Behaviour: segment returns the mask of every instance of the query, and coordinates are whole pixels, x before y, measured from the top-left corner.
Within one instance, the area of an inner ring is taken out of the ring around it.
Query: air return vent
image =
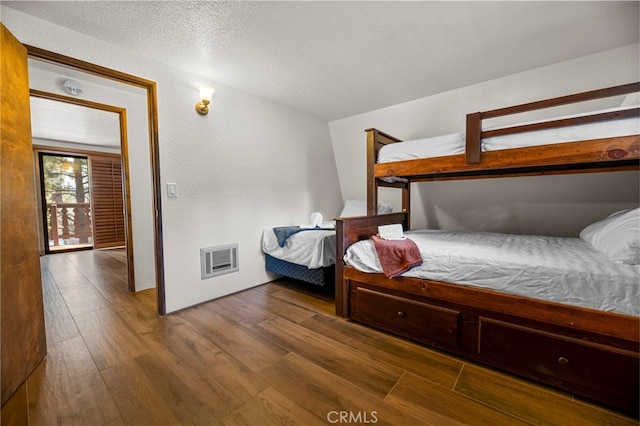
[[[200,248],[201,268],[201,279],[204,280],[216,276],[238,271],[238,243],[205,248]]]

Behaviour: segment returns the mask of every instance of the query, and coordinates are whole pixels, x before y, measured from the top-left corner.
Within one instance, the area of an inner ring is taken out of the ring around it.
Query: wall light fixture
[[[195,105],[195,109],[198,114],[203,115],[207,115],[209,111],[209,105],[211,101],[212,96],[214,92],[214,89],[210,87],[200,88],[200,101]]]

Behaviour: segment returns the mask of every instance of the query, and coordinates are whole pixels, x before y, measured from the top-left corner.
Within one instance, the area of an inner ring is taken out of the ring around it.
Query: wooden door
[[[123,183],[122,174],[122,162],[120,156],[108,156],[90,155],[91,171],[91,186],[92,212],[94,249],[125,246],[126,242],[126,226],[124,212]]]
[[[0,64],[1,137],[0,164],[0,213],[1,221],[0,244],[1,327],[1,396],[3,408],[2,417],[5,418],[5,403],[9,400],[46,355],[46,345],[43,300],[40,270],[38,226],[33,153],[31,131],[27,55],[27,49],[0,23],[2,60]]]

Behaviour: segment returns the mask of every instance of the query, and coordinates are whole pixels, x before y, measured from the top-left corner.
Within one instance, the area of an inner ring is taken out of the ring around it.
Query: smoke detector
[[[63,84],[63,89],[68,93],[74,96],[78,96],[82,94],[83,93],[83,89],[82,85],[78,82],[74,80],[66,80]]]

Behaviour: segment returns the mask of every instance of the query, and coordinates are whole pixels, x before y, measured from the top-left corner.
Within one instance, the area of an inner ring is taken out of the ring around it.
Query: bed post
[[[471,164],[480,163],[481,125],[482,112],[472,113],[466,115],[466,163]]]
[[[366,196],[367,202],[367,216],[373,216],[377,214],[377,207],[378,203],[377,199],[378,193],[378,181],[374,175],[374,168],[377,158],[377,137],[378,129],[367,129],[367,159],[366,157],[367,165],[367,173],[366,177],[367,181],[367,192]]]
[[[405,230],[411,229],[410,224],[410,208],[411,204],[410,199],[410,192],[411,187],[410,185],[410,181],[406,181],[402,190],[402,213],[406,213],[405,224],[406,227]]]
[[[344,262],[343,258],[347,248],[348,240],[347,242],[343,221],[337,218],[336,223],[336,253],[335,276],[335,307],[336,315],[340,317],[347,318],[349,317],[349,286],[347,280],[344,279]]]
[[[398,187],[398,184],[389,185],[379,181],[375,176],[375,167],[380,149],[386,145],[393,143],[400,142],[402,140],[373,128],[370,128],[365,130],[367,134],[367,195],[367,216],[374,216],[378,214],[377,208],[378,206],[378,186],[387,186]],[[401,188],[408,188],[408,183]],[[406,197],[403,194],[403,204]]]

